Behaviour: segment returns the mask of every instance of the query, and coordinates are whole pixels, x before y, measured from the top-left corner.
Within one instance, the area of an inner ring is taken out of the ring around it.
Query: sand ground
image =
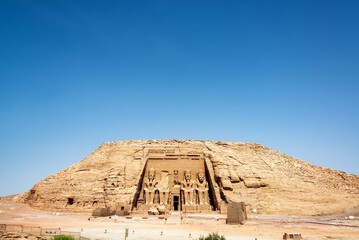
[[[144,220],[142,215],[133,215],[131,220],[124,217],[117,217],[91,218],[90,214],[70,213],[59,213],[34,210],[26,205],[17,203],[2,198],[0,201],[0,224],[17,224],[29,226],[54,227],[59,227],[63,230],[70,231],[81,232],[81,236],[93,239],[115,240],[124,238],[125,229],[129,228],[129,235],[128,240],[137,239],[155,240],[156,239],[171,239],[175,240],[192,239],[197,239],[202,235],[206,235],[211,232],[217,232],[225,237],[229,240],[267,240],[282,239],[283,233],[301,233],[304,239],[312,240],[335,239],[342,239],[359,240],[359,218],[353,220],[342,217],[317,217],[285,216],[249,215],[249,220],[243,225],[225,225],[226,216],[217,214],[200,215],[196,214],[183,215],[182,225],[166,224],[165,219],[159,219],[158,216],[146,216],[149,218]]]

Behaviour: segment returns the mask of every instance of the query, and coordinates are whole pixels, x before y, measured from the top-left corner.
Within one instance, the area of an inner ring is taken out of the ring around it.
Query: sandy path
[[[348,239],[350,240],[359,239],[359,219],[352,220],[333,218],[281,216],[249,216],[249,220],[242,226],[225,224],[225,216],[221,215],[188,215],[184,217],[181,225],[169,225],[164,222],[166,221],[155,216],[148,216],[148,219],[144,219],[139,215],[134,215],[131,220],[124,217],[110,218],[91,218],[89,221],[90,214],[61,213],[58,215],[52,212],[45,212],[32,209],[26,205],[15,203],[2,199],[0,201],[0,223],[11,224],[16,224],[46,227],[59,227],[63,230],[70,231],[81,232],[81,236],[97,239],[111,240],[124,239],[124,233],[126,228],[130,229],[128,240],[137,239],[151,240],[158,239],[171,239],[175,240],[192,239],[198,239],[200,235],[206,235],[210,232],[217,232],[225,237],[229,240],[255,240],[267,240],[282,239],[283,232],[300,232],[305,239],[317,240],[332,239]]]

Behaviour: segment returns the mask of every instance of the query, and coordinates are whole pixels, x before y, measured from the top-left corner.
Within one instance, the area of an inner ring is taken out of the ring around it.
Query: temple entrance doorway
[[[174,196],[174,202],[173,203],[174,211],[178,211],[179,205],[179,196]]]

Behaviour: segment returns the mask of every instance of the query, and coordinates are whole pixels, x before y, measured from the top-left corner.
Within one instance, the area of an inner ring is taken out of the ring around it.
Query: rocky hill
[[[135,140],[104,143],[86,158],[79,162],[39,182],[30,190],[16,197],[17,201],[24,202],[37,209],[65,212],[91,212],[95,207],[106,206],[112,207],[120,203],[131,204],[139,185],[149,149],[175,148],[179,150],[184,149],[194,149],[198,151],[202,151],[212,164],[215,182],[215,186],[224,202],[235,201],[243,201],[247,204],[248,212],[255,211],[260,214],[303,215],[333,214],[342,212],[359,206],[359,176],[354,175],[331,169],[316,166],[255,143],[225,142],[185,140]]]

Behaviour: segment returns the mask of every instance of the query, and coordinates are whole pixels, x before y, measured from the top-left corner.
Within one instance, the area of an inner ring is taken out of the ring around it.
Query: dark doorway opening
[[[178,211],[179,209],[179,196],[174,196],[173,202],[174,210],[174,211]]]
[[[72,198],[68,198],[68,203],[66,204],[71,205],[73,205],[74,201],[74,199]]]

